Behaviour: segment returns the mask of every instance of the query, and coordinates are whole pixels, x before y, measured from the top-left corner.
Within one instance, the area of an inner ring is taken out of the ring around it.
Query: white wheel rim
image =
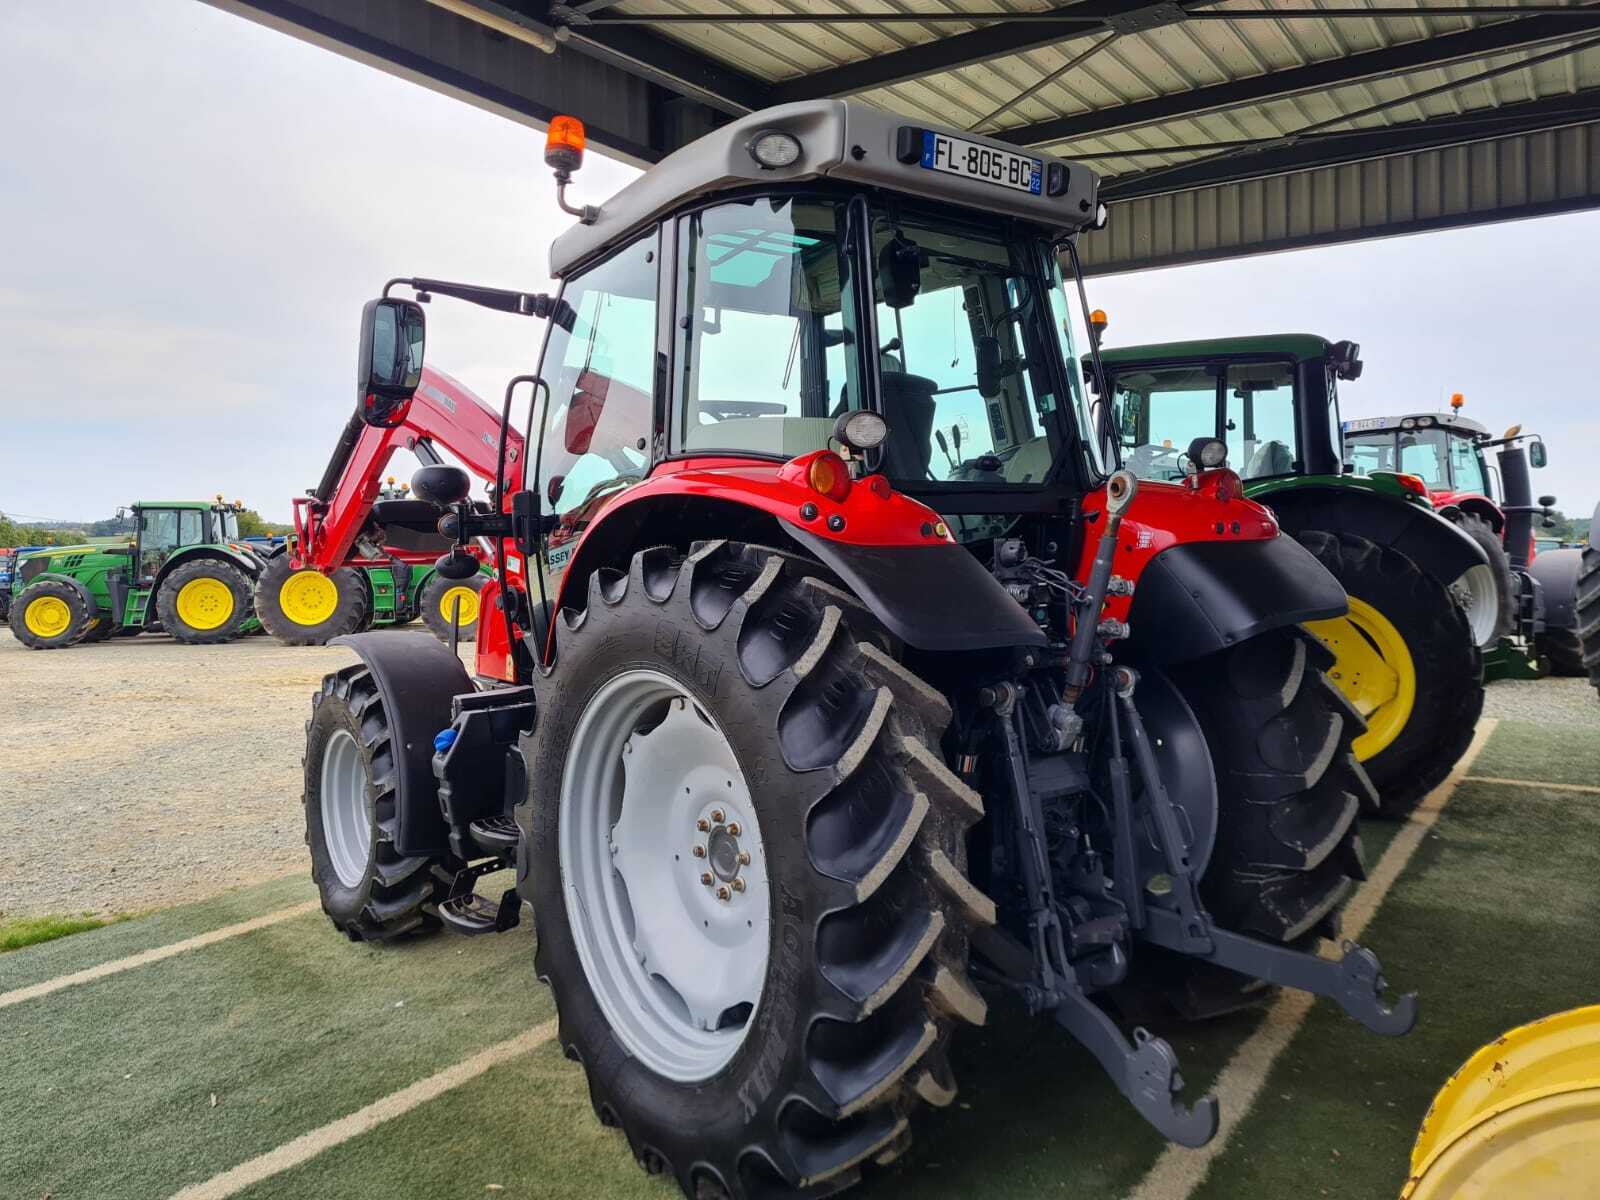
[[[559,812],[559,861],[570,926],[582,967],[609,1025],[631,1054],[656,1074],[678,1082],[695,1082],[715,1076],[739,1050],[758,1009],[768,964],[771,908],[764,851],[754,806],[729,742],[711,717],[675,681],[656,671],[635,669],[612,678],[592,697],[579,719],[564,763]]]
[[[340,729],[330,737],[324,751],[320,779],[320,804],[324,837],[335,874],[344,886],[354,888],[360,885],[366,873],[372,841],[372,822],[367,803],[366,773],[359,745],[348,731]]]
[[[1499,618],[1499,598],[1493,569],[1485,564],[1479,564],[1470,568],[1457,579],[1450,589],[1463,609],[1476,645],[1483,649],[1494,645]]]

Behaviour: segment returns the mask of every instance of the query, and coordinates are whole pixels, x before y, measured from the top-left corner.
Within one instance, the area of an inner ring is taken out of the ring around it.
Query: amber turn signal
[[[558,172],[569,173],[581,167],[586,141],[584,125],[579,118],[559,114],[550,121],[548,128],[544,156],[546,164]]]
[[[851,480],[847,465],[841,457],[831,451],[822,451],[810,463],[808,470],[808,481],[813,490],[834,501],[843,501],[848,497],[851,487]]]

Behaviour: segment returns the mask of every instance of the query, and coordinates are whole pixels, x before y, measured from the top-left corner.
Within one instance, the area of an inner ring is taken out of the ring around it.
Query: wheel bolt
[[[746,886],[743,879],[736,877],[731,882],[732,889],[737,892],[744,892]]]
[[[723,822],[725,815],[723,811],[719,809],[714,809],[710,815],[712,821],[719,824]]]
[[[692,853],[694,857],[700,858],[704,858],[706,854],[706,851],[704,846],[696,844],[692,848]]]
[[[741,826],[736,822],[732,822],[727,827],[727,832],[734,837],[738,837],[741,832]]]
[[[710,828],[709,822],[706,819],[702,818],[697,820],[696,825],[697,830],[701,832],[708,832]]]
[[[714,879],[713,875],[708,872],[701,874],[701,880],[702,884],[708,887],[712,886]]]
[[[738,852],[737,860],[740,865],[749,865],[751,861],[750,853],[742,850]]]
[[[730,898],[730,893],[728,888],[725,886],[717,889],[717,898],[722,901],[728,901]]]

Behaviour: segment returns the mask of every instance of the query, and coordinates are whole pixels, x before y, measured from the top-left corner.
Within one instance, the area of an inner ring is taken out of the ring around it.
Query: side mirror
[[[385,426],[396,424],[395,413],[415,392],[420,382],[424,356],[425,318],[421,304],[396,298],[380,298],[368,302],[363,308],[358,363],[358,412],[368,425]]]
[[[435,566],[440,576],[455,581],[467,579],[478,573],[479,563],[477,559],[463,551],[458,547],[454,547],[451,551],[436,560]]]
[[[470,491],[470,481],[465,471],[451,465],[432,465],[420,468],[412,477],[411,490],[416,498],[442,508],[458,503],[466,499]]]
[[[1532,468],[1544,468],[1548,462],[1547,450],[1542,440],[1534,440],[1528,445],[1529,459]]]
[[[991,399],[999,395],[1002,375],[1002,354],[999,339],[985,334],[974,339],[975,361],[977,384],[980,395],[986,399]]]
[[[921,286],[921,267],[926,256],[920,247],[902,234],[897,235],[880,250],[878,265],[879,286],[885,304],[892,309],[900,309],[910,306],[919,294]]]
[[[1542,495],[1537,499],[1541,508],[1552,508],[1557,502],[1557,497],[1553,495]]]

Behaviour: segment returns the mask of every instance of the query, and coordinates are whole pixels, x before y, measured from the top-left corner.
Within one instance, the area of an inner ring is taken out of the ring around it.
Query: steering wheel
[[[699,405],[699,412],[718,421],[738,417],[753,417],[788,414],[788,406],[779,402],[749,401],[703,401]]]

